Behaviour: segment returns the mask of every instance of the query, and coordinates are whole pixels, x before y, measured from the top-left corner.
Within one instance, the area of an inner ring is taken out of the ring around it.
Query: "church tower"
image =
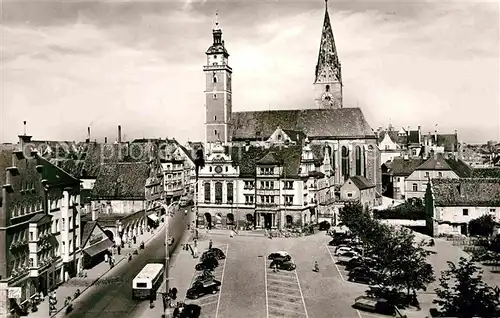
[[[231,122],[232,104],[231,81],[232,69],[228,64],[228,59],[229,55],[222,39],[222,32],[219,26],[217,13],[215,25],[213,29],[213,42],[206,52],[207,58],[207,62],[204,68],[206,79],[205,100],[206,98],[206,117],[205,148],[208,153],[214,144],[219,141],[224,145],[228,144],[231,140]]]
[[[316,67],[314,87],[316,96],[315,98],[317,107],[322,108],[343,108],[342,95],[342,88],[341,65],[337,53],[329,16],[327,2],[329,0],[325,0],[326,6],[318,58],[318,61]]]

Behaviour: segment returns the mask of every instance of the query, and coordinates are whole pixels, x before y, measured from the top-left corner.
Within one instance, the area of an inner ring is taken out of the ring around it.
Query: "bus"
[[[139,272],[132,282],[132,299],[151,299],[156,300],[156,296],[157,290],[163,282],[164,270],[164,265],[159,263],[149,263]]]

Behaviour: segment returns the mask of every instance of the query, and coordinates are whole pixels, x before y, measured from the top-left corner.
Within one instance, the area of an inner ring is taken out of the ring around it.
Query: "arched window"
[[[367,174],[366,169],[367,169],[366,162],[366,149],[363,149],[363,175],[365,178]]]
[[[205,183],[204,186],[204,192],[205,198],[205,202],[210,202],[211,200],[211,194],[210,187],[210,183]]]
[[[234,202],[233,201],[233,183],[227,183],[227,199],[228,203]]]
[[[329,92],[330,90],[330,85],[326,85],[326,92]]]
[[[215,71],[213,74],[213,83],[217,83],[217,77]]]
[[[215,185],[215,199],[216,203],[221,203],[222,201],[222,183],[220,182],[216,182]]]
[[[344,178],[344,180],[347,180],[349,177],[349,151],[347,147],[343,146],[342,145],[342,149],[341,153],[342,157],[341,159],[342,165],[342,174]]]
[[[356,156],[356,175],[361,175],[362,169],[362,165],[361,167],[362,162],[361,155],[361,148],[358,146],[356,146],[355,154]]]

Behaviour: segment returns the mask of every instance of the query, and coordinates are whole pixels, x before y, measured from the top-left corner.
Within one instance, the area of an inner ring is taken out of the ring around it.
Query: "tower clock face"
[[[216,166],[215,168],[215,172],[219,174],[222,173],[222,169],[223,170],[221,166]]]

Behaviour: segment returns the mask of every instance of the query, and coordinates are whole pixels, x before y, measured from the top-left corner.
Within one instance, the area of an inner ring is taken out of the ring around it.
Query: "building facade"
[[[461,179],[433,179],[429,182],[425,198],[425,206],[427,218],[427,226],[430,232],[434,236],[438,236],[443,234],[464,235],[468,235],[468,225],[471,220],[476,219],[484,215],[491,215],[497,224],[500,220],[500,179],[481,179],[463,178]]]
[[[22,135],[18,149],[11,151],[2,151],[0,162],[0,184],[2,184],[0,229],[0,279],[10,287],[21,287],[21,298],[14,301],[22,304],[37,292],[46,293],[76,274],[81,267],[80,238],[79,232],[80,220],[80,181],[66,173],[39,155],[38,151],[29,145],[32,136]]]
[[[370,208],[374,207],[376,204],[376,196],[375,185],[363,176],[353,176],[348,179],[342,186],[340,190],[340,197],[341,201],[350,202],[354,201],[359,202],[362,206]]]

